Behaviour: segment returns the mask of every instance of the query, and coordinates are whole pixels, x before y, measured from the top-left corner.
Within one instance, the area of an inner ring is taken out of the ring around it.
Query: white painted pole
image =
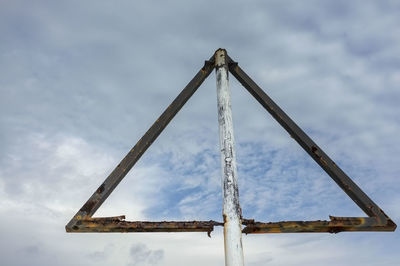
[[[216,79],[217,83],[218,117],[221,154],[222,176],[223,208],[224,230],[225,262],[225,266],[243,266],[244,264],[241,229],[241,209],[239,203],[239,199],[237,179],[236,156],[234,146],[234,139],[231,106],[231,99],[229,87],[228,70],[226,51],[223,49],[218,49],[215,53]]]

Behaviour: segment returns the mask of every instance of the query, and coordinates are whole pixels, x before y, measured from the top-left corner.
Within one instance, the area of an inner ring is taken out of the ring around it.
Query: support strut
[[[225,262],[225,266],[243,266],[244,264],[242,241],[241,222],[241,211],[239,203],[236,160],[231,105],[231,99],[229,85],[228,72],[227,55],[225,49],[218,49],[215,54],[216,81],[217,85],[218,115],[222,174],[223,210],[224,228]]]

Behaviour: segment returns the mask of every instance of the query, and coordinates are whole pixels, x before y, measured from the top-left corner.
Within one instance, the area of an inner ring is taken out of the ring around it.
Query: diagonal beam
[[[200,86],[205,79],[207,78],[214,68],[214,56],[212,56],[209,61],[206,61],[203,67],[186,86],[170,105],[136,144],[93,194],[66,226],[66,230],[69,231],[73,230],[75,223],[79,220],[90,218],[107,198],[149,147],[155,140],[174,117]]]
[[[331,159],[280,107],[240,68],[236,62],[229,58],[229,70],[235,77],[247,90],[275,119],[298,143],[326,172],[344,191],[368,216],[377,218],[379,224],[384,225],[389,223],[393,223],[387,215],[379,208],[377,204],[372,201]]]

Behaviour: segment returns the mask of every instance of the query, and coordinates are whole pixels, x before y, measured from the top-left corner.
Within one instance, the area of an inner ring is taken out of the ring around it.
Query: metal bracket
[[[337,233],[343,231],[392,231],[396,230],[396,224],[329,158],[323,151],[269,96],[239,67],[238,63],[234,61],[228,56],[228,64],[229,70],[233,75],[247,90],[298,143],[369,217],[330,217],[330,221],[289,221],[264,223],[248,219],[242,219],[242,224],[246,226],[242,231],[247,234],[252,233],[289,233],[312,232],[322,232]],[[125,221],[125,216],[98,218],[92,217],[97,210],[159,135],[215,68],[214,54],[200,70],[156,121],[117,166],[70,221],[66,226],[66,232],[207,232],[209,236],[215,226],[223,226],[223,222],[209,221],[163,221],[159,222],[137,221]]]

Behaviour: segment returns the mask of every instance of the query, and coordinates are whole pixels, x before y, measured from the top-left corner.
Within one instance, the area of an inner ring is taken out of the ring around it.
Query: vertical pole
[[[218,115],[222,172],[223,208],[224,230],[225,262],[225,266],[243,266],[244,264],[241,229],[241,209],[239,203],[239,199],[237,179],[236,158],[234,146],[234,139],[232,118],[231,105],[231,100],[229,86],[228,74],[227,55],[226,50],[222,49],[218,49],[215,53],[216,81],[217,85]]]

